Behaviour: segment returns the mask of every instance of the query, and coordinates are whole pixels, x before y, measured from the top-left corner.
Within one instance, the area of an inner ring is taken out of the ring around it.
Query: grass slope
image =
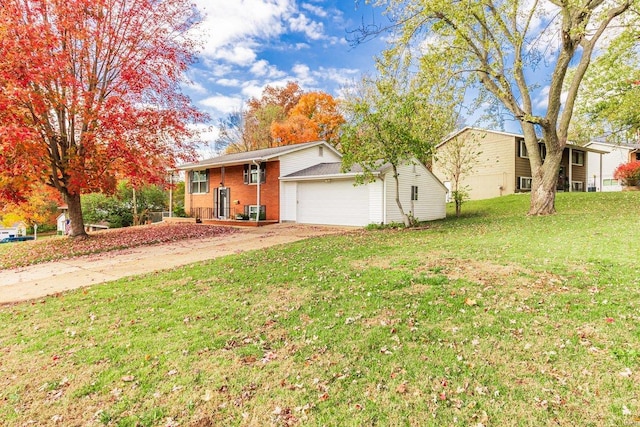
[[[320,238],[95,287],[36,302],[0,307],[0,417],[4,425],[110,425],[114,426],[327,425],[619,426],[640,424],[638,385],[640,378],[640,243],[636,236],[640,193],[558,194],[558,214],[550,217],[525,217],[529,198],[517,195],[463,205],[464,217],[433,223],[428,229],[408,231],[365,231],[343,236]]]

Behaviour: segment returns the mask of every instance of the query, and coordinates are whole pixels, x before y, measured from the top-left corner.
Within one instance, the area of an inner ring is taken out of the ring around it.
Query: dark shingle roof
[[[303,143],[276,147],[246,152],[236,153],[224,155],[192,163],[181,165],[178,169],[188,169],[196,167],[209,166],[224,164],[247,162],[253,160],[267,160],[282,154],[295,151],[316,145],[325,144],[325,141],[315,141],[313,142]]]

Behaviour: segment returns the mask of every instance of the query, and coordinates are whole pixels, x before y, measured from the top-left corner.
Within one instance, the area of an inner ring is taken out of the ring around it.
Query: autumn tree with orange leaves
[[[25,199],[32,183],[42,182],[58,190],[68,205],[72,237],[86,236],[80,202],[81,194],[94,191],[113,192],[118,179],[127,177],[134,182],[158,182],[176,162],[193,160],[195,156],[195,135],[189,125],[205,119],[177,89],[188,65],[192,62],[196,46],[188,31],[200,20],[190,0],[5,0],[0,11],[0,159],[0,197],[16,200]]]
[[[338,109],[337,101],[329,94],[322,92],[310,92],[302,95],[285,120],[273,122],[271,126],[271,133],[274,140],[279,141],[280,145],[286,145],[319,140],[324,140],[334,145],[338,144],[339,134],[339,127],[346,121]]]
[[[9,226],[18,221],[25,221],[28,226],[33,227],[34,223],[38,225],[40,230],[55,229],[57,216],[61,213],[58,209],[62,202],[60,193],[52,187],[41,184],[32,189],[24,201],[16,202],[5,202],[0,211],[0,217],[1,221],[5,226]]]
[[[242,152],[312,141],[323,139],[333,144],[338,144],[338,128],[345,121],[338,109],[336,100],[329,94],[322,92],[304,92],[296,82],[289,82],[285,87],[275,87],[267,86],[260,98],[252,98],[247,103],[247,109],[233,112],[219,122],[220,135],[215,145],[220,148],[224,147],[227,153]]]

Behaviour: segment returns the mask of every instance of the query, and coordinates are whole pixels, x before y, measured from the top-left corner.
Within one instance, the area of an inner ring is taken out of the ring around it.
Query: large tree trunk
[[[559,171],[564,149],[564,146],[557,144],[552,144],[546,143],[547,154],[543,164],[538,166],[534,165],[534,159],[530,156],[530,160],[533,180],[532,185],[529,215],[548,215],[556,213],[555,206],[555,198],[559,175]]]
[[[68,207],[68,212],[70,223],[70,229],[69,236],[75,238],[87,238],[88,236],[85,230],[81,206],[81,199],[80,194],[71,194],[65,193],[63,194]]]

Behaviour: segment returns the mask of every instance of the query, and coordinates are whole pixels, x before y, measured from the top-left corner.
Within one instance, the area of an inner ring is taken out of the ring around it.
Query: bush
[[[634,162],[625,163],[618,166],[614,172],[614,178],[622,181],[622,184],[628,186],[637,186],[640,182],[640,161],[632,161]]]

